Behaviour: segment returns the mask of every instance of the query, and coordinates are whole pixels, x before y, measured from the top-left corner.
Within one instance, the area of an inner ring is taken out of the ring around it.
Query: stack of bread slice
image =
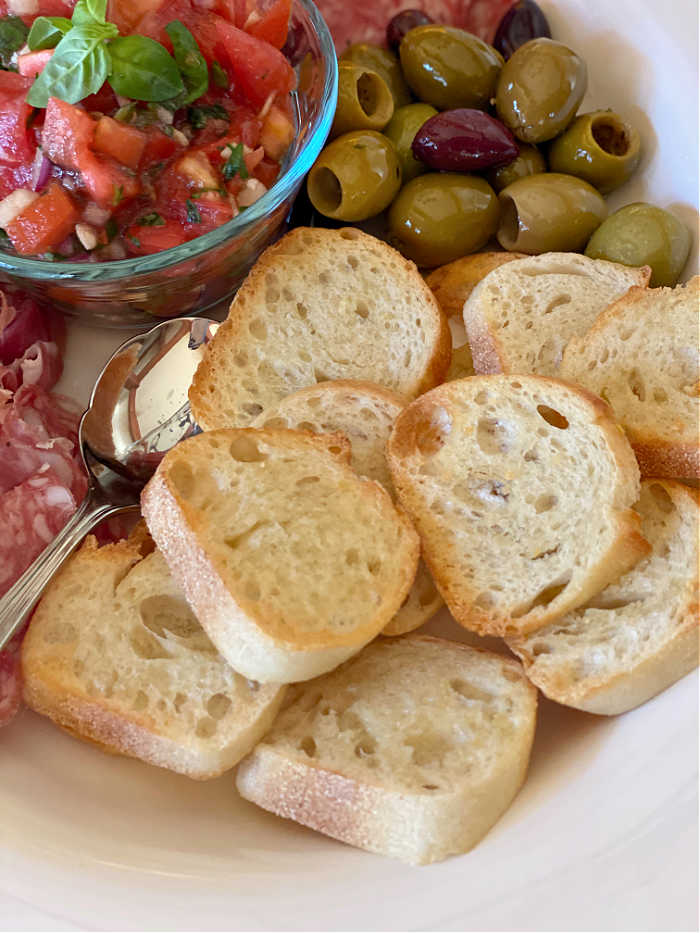
[[[25,695],[29,706],[103,747],[202,779],[238,765],[239,793],[260,806],[353,845],[419,864],[471,849],[509,806],[525,778],[535,726],[536,686],[556,701],[606,715],[630,709],[671,684],[697,663],[697,496],[678,481],[647,479],[650,446],[680,479],[697,477],[697,344],[690,339],[688,305],[697,299],[697,283],[675,290],[647,290],[649,272],[563,253],[524,258],[487,253],[433,272],[427,281],[389,246],[356,230],[295,230],[265,252],[240,290],[195,376],[189,399],[203,432],[169,451],[143,493],[142,509],[150,534],[98,549],[90,539],[51,584],[38,609],[24,648]],[[504,638],[517,659],[412,632],[438,611],[443,599],[457,623],[474,633]],[[461,312],[469,342],[453,356],[447,318]],[[644,331],[653,332],[660,355],[644,351]]]

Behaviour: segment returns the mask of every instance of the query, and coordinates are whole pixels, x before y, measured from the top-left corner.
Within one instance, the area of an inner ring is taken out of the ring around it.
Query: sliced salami
[[[351,5],[345,0],[317,0],[317,5],[328,25],[333,36],[337,52],[341,54],[351,43],[362,42],[384,45],[387,24],[393,16],[405,9],[421,9],[437,23],[457,26],[474,33],[487,41],[492,41],[499,22],[515,0],[377,0],[371,3]]]

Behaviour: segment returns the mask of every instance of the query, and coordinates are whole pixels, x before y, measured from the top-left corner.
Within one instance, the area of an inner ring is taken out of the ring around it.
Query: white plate
[[[691,675],[640,709],[614,719],[599,718],[542,702],[529,778],[510,810],[471,854],[417,870],[355,850],[265,813],[237,798],[231,775],[203,785],[126,759],[112,759],[56,730],[50,723],[25,710],[0,736],[0,929],[213,929],[366,930],[390,929],[491,930],[688,930],[697,928],[697,799],[698,713],[697,675]],[[644,132],[645,156],[639,179],[615,196],[616,204],[643,198],[671,208],[695,227],[697,220],[697,5],[691,0],[563,0],[543,3],[556,36],[578,50],[588,61],[591,93],[586,105],[611,106],[627,114]],[[73,327],[64,390],[84,397],[107,354],[118,341],[115,336]],[[459,638],[457,626],[447,621],[441,631]]]

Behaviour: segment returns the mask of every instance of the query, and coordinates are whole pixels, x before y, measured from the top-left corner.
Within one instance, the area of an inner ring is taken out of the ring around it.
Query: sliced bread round
[[[385,448],[394,422],[407,403],[400,396],[375,384],[347,380],[343,381],[319,383],[288,396],[256,419],[251,427],[296,429],[318,434],[339,433],[345,436],[351,444],[351,465],[358,474],[379,482],[394,499],[395,494],[386,458]],[[434,615],[443,604],[422,559],[419,563],[414,584],[399,611],[383,630],[383,634],[393,636],[413,631]]]
[[[615,584],[607,587],[589,603],[526,638],[508,640],[508,645],[523,661],[527,675],[543,693],[557,702],[593,713],[611,715],[626,712],[662,691],[698,666],[698,501],[696,492],[676,482],[645,479],[636,508],[642,518],[642,530],[652,546],[653,552]]]
[[[414,265],[387,244],[354,228],[336,230],[297,228],[267,250],[257,262],[233,302],[228,317],[209,345],[193,381],[189,396],[197,422],[205,429],[249,426],[257,415],[298,389],[328,380],[353,379],[375,382],[411,399],[440,382],[449,366],[451,345],[449,327],[434,297]]]
[[[699,413],[700,374],[699,343],[700,277],[695,277],[688,283],[675,288],[635,289],[606,310],[584,336],[571,341],[564,354],[561,370],[562,377],[582,384],[605,399],[626,431],[638,459],[642,475],[684,478],[700,478],[700,436]]]
[[[457,316],[461,318],[465,302],[482,279],[493,270],[507,263],[526,257],[525,253],[509,252],[500,250],[476,253],[465,256],[430,272],[426,277],[426,284],[431,288],[443,311],[448,317]]]
[[[168,453],[142,494],[142,510],[152,535],[184,590],[194,612],[218,649],[237,671],[258,681],[288,683],[308,679],[335,667],[376,637],[397,612],[414,582],[419,555],[419,540],[408,518],[395,508],[388,493],[377,483],[358,477],[349,465],[350,445],[341,435],[319,435],[283,430],[221,429],[189,438]]]
[[[24,699],[30,708],[50,718],[67,731],[92,742],[107,751],[126,755],[199,779],[216,777],[234,766],[267,731],[282,703],[284,689],[272,684],[265,686],[247,681],[226,663],[198,623],[158,550],[144,556],[140,541],[133,539],[99,547],[91,536],[49,585],[35,612],[22,648]]]
[[[639,473],[634,454],[606,404],[586,391],[558,380],[534,376],[477,376],[448,383],[415,400],[397,419],[387,448],[389,464],[398,496],[420,533],[425,561],[456,621],[479,634],[510,635],[532,632],[584,602],[637,563],[650,549],[639,531],[639,518],[631,508],[639,493]]]
[[[646,286],[650,277],[649,267],[633,268],[572,253],[545,253],[502,265],[489,273],[473,291],[464,306],[464,320],[476,373],[532,373],[548,376],[556,375],[564,349],[572,338],[585,333],[604,309],[634,286]]]
[[[517,661],[452,642],[415,635],[372,644],[338,670],[304,685],[265,738],[239,766],[236,782],[241,795],[267,810],[352,845],[414,864],[430,863],[474,847],[509,806],[525,778],[535,727],[537,696]]]

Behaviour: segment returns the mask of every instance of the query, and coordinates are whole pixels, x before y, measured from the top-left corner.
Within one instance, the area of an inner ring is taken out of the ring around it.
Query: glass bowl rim
[[[210,232],[172,248],[150,255],[125,259],[93,263],[83,262],[52,262],[14,256],[0,251],[0,272],[35,281],[54,281],[70,280],[76,282],[115,281],[164,270],[185,261],[192,260],[246,231],[282,206],[296,186],[308,172],[317,158],[329,134],[334,115],[338,89],[338,65],[332,37],[325,21],[312,0],[296,0],[307,13],[318,40],[324,65],[324,80],[318,114],[298,153],[281,177],[260,199],[235,218]]]

